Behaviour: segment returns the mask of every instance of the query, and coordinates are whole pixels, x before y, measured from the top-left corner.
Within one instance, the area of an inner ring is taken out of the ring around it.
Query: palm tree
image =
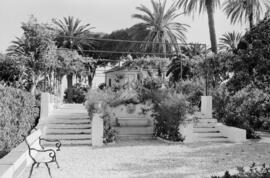
[[[90,24],[80,25],[81,22],[82,21],[71,16],[67,17],[63,17],[64,21],[60,20],[53,19],[53,23],[56,25],[58,32],[58,37],[56,38],[57,44],[58,47],[67,48],[72,50],[76,50],[82,54],[83,54],[83,48],[86,46],[90,47],[91,46],[91,42],[82,37],[86,37],[89,33],[92,28],[94,27],[90,27]],[[70,89],[72,88],[73,80],[73,75],[74,74],[70,73],[67,75],[68,91],[68,101],[71,101],[71,93]]]
[[[210,34],[211,48],[214,53],[217,53],[217,42],[215,29],[214,14],[215,8],[217,8],[220,4],[220,0],[178,0],[178,4],[179,8],[183,8],[184,12],[189,15],[194,14],[194,12],[199,11],[199,15],[200,14],[206,11],[207,11],[208,18],[209,32]]]
[[[264,9],[266,10],[270,5],[270,1],[268,0],[226,0],[223,5],[224,7],[223,9],[225,13],[230,20],[232,24],[235,24],[237,22],[243,23],[248,21],[249,23],[250,29],[259,21],[263,14]]]
[[[221,38],[220,37],[220,42],[219,46],[221,50],[223,50],[231,52],[235,52],[240,41],[242,37],[242,34],[240,33],[238,33],[234,31],[232,32],[230,32],[223,34]]]
[[[74,49],[81,53],[83,53],[83,46],[90,46],[92,43],[84,38],[82,38],[89,34],[90,30],[94,28],[95,27],[90,27],[90,24],[80,25],[81,22],[82,21],[71,16],[68,17],[64,17],[63,20],[64,18],[63,22],[62,20],[53,19],[53,23],[57,26],[58,35],[56,39],[58,46],[61,47],[70,49]]]
[[[150,42],[158,43],[162,43],[162,45],[156,44],[154,45],[150,43],[144,44],[145,50],[149,50],[157,52],[162,52],[164,55],[168,49],[170,51],[179,49],[178,44],[177,46],[178,41],[185,42],[186,36],[185,38],[185,33],[187,30],[188,25],[177,22],[174,20],[182,14],[177,12],[177,8],[174,3],[166,10],[166,0],[162,3],[151,0],[152,8],[153,6],[153,11],[143,5],[135,8],[143,14],[133,14],[132,17],[138,19],[142,21],[141,25],[147,30],[147,32],[144,38],[145,41]],[[168,44],[173,44],[173,48]]]

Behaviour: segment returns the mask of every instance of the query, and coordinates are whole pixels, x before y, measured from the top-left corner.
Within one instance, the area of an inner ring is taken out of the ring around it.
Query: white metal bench
[[[49,165],[48,164],[48,163],[55,162],[57,166],[58,169],[59,167],[59,165],[57,161],[56,155],[56,151],[60,151],[61,144],[62,143],[58,140],[45,139],[40,137],[32,144],[31,143],[31,138],[27,137],[25,137],[25,141],[28,147],[28,150],[30,158],[34,161],[33,162],[31,166],[30,172],[28,177],[30,178],[32,174],[34,166],[37,165],[36,167],[39,167],[40,164],[43,163],[45,164],[48,170],[50,177],[52,177]],[[42,144],[42,142],[54,142],[55,144],[55,149],[53,148],[45,148]],[[41,131],[40,130],[36,131],[41,133]]]

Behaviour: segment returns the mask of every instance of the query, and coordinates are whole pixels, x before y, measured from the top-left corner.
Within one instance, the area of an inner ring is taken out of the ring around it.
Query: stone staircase
[[[207,119],[203,118],[205,119],[198,119],[194,125],[193,128],[194,137],[193,141],[196,142],[229,142],[228,138],[223,136],[220,132],[216,127],[217,121],[216,119]]]
[[[86,110],[83,105],[77,104],[65,104],[60,108],[56,109],[52,115],[49,117],[53,118],[48,120],[45,138],[52,139],[59,139],[61,142],[63,146],[91,146],[91,124]]]
[[[131,118],[121,117],[117,119],[118,120],[114,123],[114,127],[118,133],[118,139],[121,140],[142,140],[153,139],[153,130],[154,128],[151,119],[146,118],[142,117],[136,118]]]

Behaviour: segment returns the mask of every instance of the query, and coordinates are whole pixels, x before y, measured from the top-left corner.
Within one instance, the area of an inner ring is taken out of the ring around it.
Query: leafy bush
[[[102,90],[106,88],[106,83],[102,83],[98,85],[98,87],[101,91]]]
[[[148,77],[144,79],[142,85],[143,87],[147,89],[152,90],[160,89],[162,87],[162,83],[161,79],[157,78]]]
[[[103,142],[106,143],[110,143],[116,141],[117,136],[117,132],[112,126],[111,121],[111,117],[109,113],[105,112],[102,117],[104,121],[104,127]]]
[[[70,88],[71,97],[72,95],[71,99],[71,103],[82,103],[86,101],[86,96],[85,96],[87,92],[88,88],[89,87],[82,86],[82,85],[78,83],[74,85],[73,85],[71,89]],[[64,99],[66,103],[68,100],[68,89],[66,89],[64,93],[65,93]]]
[[[238,46],[237,54],[233,57],[231,70],[234,74],[228,83],[228,87],[231,92],[236,92],[242,89],[248,85],[253,84],[258,88],[264,90],[270,86],[270,59],[269,61],[270,52],[269,47],[270,49],[270,19],[266,18],[260,22],[253,28],[246,32]]]
[[[213,176],[210,178],[269,178],[270,176],[270,170],[269,165],[267,168],[266,164],[264,164],[260,167],[257,167],[255,163],[253,163],[247,170],[242,167],[238,167],[238,174],[234,175],[231,175],[227,170],[224,175],[225,176],[218,177],[220,176]]]
[[[241,128],[246,129],[247,133],[247,138],[257,138],[259,137],[255,134],[255,130],[264,129],[270,129],[266,127],[269,125],[270,115],[270,96],[261,90],[253,87],[254,86],[248,86],[243,89],[234,94],[235,95],[230,96],[226,89],[223,89],[217,92],[214,96],[214,101],[220,104],[214,104],[214,115],[220,118],[226,125],[233,126]]]
[[[204,84],[202,80],[203,79],[196,79],[194,80],[187,80],[177,83],[176,88],[176,89],[179,93],[183,92],[181,93],[186,96],[187,101],[189,101],[190,102],[192,106],[199,108],[200,108],[201,96],[203,95],[204,89]]]
[[[153,99],[154,101],[154,113],[153,115],[155,119],[154,131],[154,135],[168,140],[175,141],[183,141],[184,139],[180,132],[179,131],[179,127],[181,123],[182,125],[185,118],[185,115],[187,111],[188,105],[184,96],[166,91],[162,91],[160,95],[152,95],[154,96],[158,96]]]
[[[36,102],[35,97],[28,93],[21,90],[9,87],[4,87],[0,85],[0,154],[2,151],[2,154],[6,153],[23,141],[22,135],[28,135],[31,129],[34,127],[36,119],[38,116],[39,111],[36,106]]]

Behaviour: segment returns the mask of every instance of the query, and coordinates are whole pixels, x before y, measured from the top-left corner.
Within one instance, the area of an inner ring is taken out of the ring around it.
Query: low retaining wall
[[[40,117],[39,122],[37,128],[41,129],[42,133],[45,134],[46,132],[46,124],[50,115],[53,111],[56,108],[60,107],[61,103],[61,102],[60,98],[51,94],[47,93],[41,93],[41,106]]]
[[[40,121],[43,121],[43,118],[47,118],[54,109],[58,107],[61,103],[60,99],[58,97],[48,93],[42,93],[41,96],[41,110],[40,119],[41,117]]]
[[[216,127],[221,133],[221,134],[229,139],[229,141],[239,143],[245,142],[246,140],[246,130],[234,127],[227,126],[223,124],[220,123],[216,125]]]
[[[28,148],[25,142],[24,142],[20,144],[9,153],[1,159],[0,160],[0,177],[3,178],[17,178],[21,176],[26,167],[32,163],[32,161],[28,154]],[[27,139],[31,145],[33,145],[38,144],[39,138],[41,134],[41,130],[36,130],[38,131],[35,131],[28,136]]]

